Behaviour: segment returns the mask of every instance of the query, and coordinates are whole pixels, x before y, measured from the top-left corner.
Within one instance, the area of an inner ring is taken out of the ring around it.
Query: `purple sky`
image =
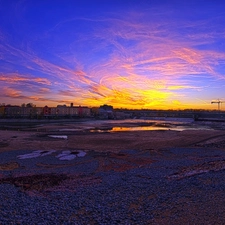
[[[186,1],[134,0],[78,0],[74,1],[62,0],[55,1],[47,0],[0,0],[0,104],[19,104],[32,102],[38,106],[55,106],[59,104],[68,104],[72,102],[76,105],[97,106],[104,104],[110,104],[115,107],[132,108],[169,109],[202,108],[207,109],[217,109],[217,105],[210,103],[214,99],[225,100],[225,1],[193,0]]]

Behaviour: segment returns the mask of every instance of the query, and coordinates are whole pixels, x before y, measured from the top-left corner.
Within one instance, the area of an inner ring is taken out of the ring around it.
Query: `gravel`
[[[225,160],[225,154],[222,150],[196,149],[168,149],[165,154],[152,156],[150,153],[133,151],[123,151],[125,156],[119,155],[111,159],[111,163],[127,163],[131,156],[136,158],[144,156],[152,158],[153,162],[142,167],[135,164],[132,168],[121,171],[107,170],[101,164],[104,158],[109,163],[105,155],[101,156],[87,155],[82,159],[75,158],[73,161],[56,164],[65,166],[45,169],[35,166],[34,160],[29,159],[25,162],[18,159],[17,160],[23,167],[9,171],[1,171],[2,177],[0,180],[0,224],[44,224],[75,224],[79,225],[96,224],[108,225],[121,224],[202,224],[224,224],[225,206],[225,172],[223,169],[216,171],[210,170],[210,163],[208,172],[190,176],[180,176],[179,179],[171,178],[174,174],[184,174],[184,171],[194,169],[210,161],[219,162]],[[22,181],[15,183],[15,178],[13,183],[13,178],[27,176],[28,172],[33,175],[42,174],[45,179],[48,175],[52,180],[56,176],[68,176],[59,184],[53,182],[50,188],[43,185],[43,189],[35,189],[33,185],[35,181],[40,183],[40,177],[33,176],[34,180],[29,177],[30,184],[27,189],[20,185]],[[7,155],[7,160],[10,161],[16,160],[15,153],[11,155]],[[37,158],[36,163],[42,160],[46,163],[46,158]],[[47,156],[50,164],[55,161],[51,161],[51,156]],[[11,182],[7,179],[11,177]]]

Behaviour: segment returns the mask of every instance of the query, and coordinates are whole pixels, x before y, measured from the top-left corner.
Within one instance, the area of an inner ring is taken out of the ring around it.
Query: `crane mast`
[[[218,109],[220,112],[220,105],[223,105],[221,104],[225,102],[218,99],[217,101],[211,101],[211,104],[218,104]]]

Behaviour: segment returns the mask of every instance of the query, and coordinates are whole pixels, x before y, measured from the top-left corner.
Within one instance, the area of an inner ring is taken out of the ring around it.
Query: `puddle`
[[[65,140],[69,138],[68,137],[67,135],[48,135],[48,137],[56,138],[65,139]]]
[[[165,128],[161,127],[158,128],[145,126],[146,127],[113,127],[109,129],[103,128],[105,129],[93,129],[89,131],[92,132],[115,132],[130,131],[140,131],[155,130],[169,130],[169,128]]]
[[[126,131],[141,131],[156,130],[170,130],[170,128],[166,127],[155,127],[149,126],[146,126],[142,127],[113,127],[111,131],[113,132]]]
[[[120,132],[127,131],[125,132],[140,131],[165,131],[170,130],[174,131],[195,130],[214,130],[209,126],[202,124],[198,124],[194,123],[193,119],[189,118],[164,118],[164,120],[160,120],[156,119],[152,120],[144,119],[138,119],[118,120],[96,121],[90,121],[80,124],[75,127],[64,128],[57,130],[63,132],[73,132],[84,131],[94,133],[99,133],[110,132],[108,133],[116,132]],[[49,137],[56,138],[68,139],[67,135],[48,135]]]
[[[92,132],[108,132],[112,133],[113,132],[133,131],[165,131],[169,130],[176,131],[193,130],[210,130],[210,128],[198,127],[183,127],[185,126],[177,127],[160,127],[146,126],[144,127],[114,127],[110,129],[93,129],[89,131]]]
[[[60,129],[57,131],[68,132],[77,132],[87,130],[94,129],[94,127],[92,126],[81,126],[83,127],[71,128],[66,128]]]
[[[136,131],[165,131],[170,130],[174,131],[195,130],[215,130],[209,126],[202,124],[196,124],[192,118],[165,118],[162,120],[155,118],[157,119],[136,119],[120,120],[96,121],[91,124],[96,128],[91,128],[90,127],[89,132],[95,133],[110,132],[108,133],[117,132],[121,132],[125,131],[129,132]]]
[[[176,131],[193,130],[213,130],[212,128],[201,126],[176,126],[164,125],[162,124],[158,126],[139,126],[133,127],[117,126],[110,128],[94,129],[88,130],[93,133],[98,132],[111,132],[109,133],[116,132],[133,131],[165,131],[169,130]]]
[[[57,131],[70,132],[83,131],[83,129],[81,128],[63,128],[65,129],[60,129]]]
[[[52,154],[52,153],[56,151],[54,150],[47,150],[49,151],[41,150],[36,150],[38,151],[34,151],[31,153],[26,154],[22,155],[18,155],[17,158],[22,159],[34,158],[41,157]]]
[[[72,160],[77,157],[84,157],[86,154],[86,152],[82,150],[72,150],[74,151],[68,150],[64,150],[66,151],[61,151],[63,152],[55,156],[57,158],[60,160]],[[45,156],[50,155],[55,152],[57,151],[55,150],[38,150],[27,154],[19,155],[18,154],[17,158],[22,159],[27,159],[41,157]]]
[[[79,150],[73,151],[68,150],[64,151],[60,154],[55,157],[59,158],[59,160],[72,160],[77,157],[84,157],[86,154],[87,153],[81,150]]]

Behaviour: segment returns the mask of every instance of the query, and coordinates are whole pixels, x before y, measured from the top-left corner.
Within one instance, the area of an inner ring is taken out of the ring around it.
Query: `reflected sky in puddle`
[[[34,158],[41,157],[45,156],[50,155],[56,151],[54,150],[45,150],[47,151],[41,150],[37,150],[30,153],[16,156],[18,157],[17,158],[21,159],[25,159]]]
[[[113,127],[111,131],[112,132],[128,131],[141,131],[156,130],[168,130],[171,128],[165,127],[156,127],[158,128],[151,126],[143,126],[141,127]]]
[[[163,120],[147,120],[143,119],[123,120],[119,121],[121,120],[103,121],[98,121],[98,125],[97,122],[95,128],[89,129],[89,132],[96,133],[101,132],[107,132],[111,133],[116,132],[122,132],[143,131],[165,131],[170,130],[174,131],[195,130],[213,130],[207,126],[196,124],[192,118],[167,118]]]
[[[122,127],[117,127],[98,129],[93,129],[89,131],[92,132],[111,132],[109,133],[114,132],[137,131],[165,131],[169,130],[176,131],[193,130],[211,130],[210,128],[206,127],[200,127],[182,126],[169,127],[167,126],[144,126],[130,127],[126,127],[120,126]]]
[[[58,158],[60,160],[72,160],[77,157],[84,157],[86,154],[86,152],[82,150],[67,150],[63,151],[59,154],[54,157]],[[33,151],[33,152],[17,156],[18,159],[28,159],[42,157],[44,156],[51,155],[57,151],[53,150],[36,150],[38,151]]]
[[[61,160],[71,160],[77,157],[84,157],[86,154],[87,153],[81,150],[75,151],[65,150],[67,151],[64,151],[60,154],[55,157],[59,158]]]
[[[100,129],[93,129],[89,131],[92,132],[116,132],[131,131],[141,131],[156,130],[169,130],[169,128],[161,127],[156,128],[156,127],[149,126],[146,126],[142,127],[114,127],[107,129],[106,128]]]
[[[47,135],[52,138],[56,138],[65,139],[65,140],[69,138],[68,137],[67,135]]]

